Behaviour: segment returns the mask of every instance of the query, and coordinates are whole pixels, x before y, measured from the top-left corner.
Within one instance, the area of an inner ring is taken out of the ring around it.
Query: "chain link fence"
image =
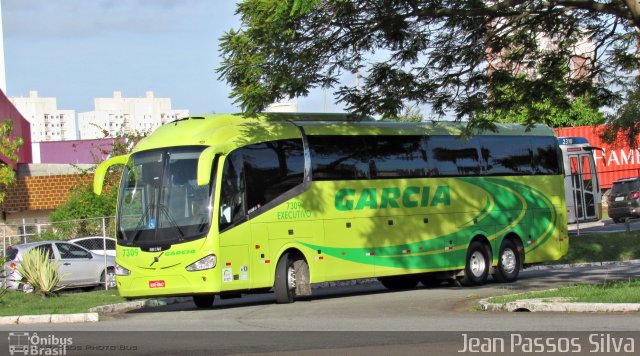
[[[43,241],[61,241],[70,242],[90,251],[90,255],[83,251],[66,250],[56,247],[57,255],[63,259],[68,258],[70,263],[83,259],[102,264],[103,274],[98,282],[106,289],[115,288],[115,268],[114,264],[115,250],[115,216],[97,218],[41,223],[11,222],[0,224],[0,234],[2,238],[2,250],[0,254],[2,258],[8,257],[8,248],[28,243]]]

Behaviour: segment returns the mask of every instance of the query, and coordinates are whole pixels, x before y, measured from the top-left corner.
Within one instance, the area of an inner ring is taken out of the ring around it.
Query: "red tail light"
[[[632,199],[636,199],[640,198],[640,192],[638,191],[633,191],[635,192],[631,192],[630,196]]]

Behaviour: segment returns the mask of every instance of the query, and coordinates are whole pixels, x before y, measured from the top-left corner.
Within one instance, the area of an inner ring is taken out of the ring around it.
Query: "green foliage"
[[[91,184],[81,184],[71,192],[70,198],[63,204],[58,207],[50,216],[50,220],[54,223],[55,229],[55,233],[44,233],[43,235],[53,234],[58,238],[67,239],[71,237],[102,235],[102,219],[92,219],[93,218],[108,217],[115,215],[117,197],[118,191],[117,187],[112,186],[100,195],[94,195]],[[108,227],[106,231],[114,231],[112,228]]]
[[[492,105],[489,111],[479,115],[485,115],[487,120],[491,122],[517,123],[530,124],[535,122],[545,124],[552,127],[583,126],[599,125],[603,123],[606,116],[597,109],[603,105],[595,97],[587,94],[577,98],[573,98],[567,95],[568,91],[564,82],[552,79],[544,80],[537,78],[530,78],[524,75],[518,75],[506,84],[498,85],[492,85]]]
[[[415,106],[410,107],[405,107],[401,113],[397,116],[393,117],[382,117],[380,121],[385,121],[408,122],[422,122],[424,119],[422,112]]]
[[[15,162],[18,158],[17,151],[22,146],[23,142],[22,138],[18,137],[12,137],[11,134],[13,130],[13,124],[11,120],[6,120],[1,122],[0,123],[0,154]],[[16,176],[12,167],[0,161],[0,203],[3,202],[6,195],[7,188],[14,184],[16,180]]]
[[[555,126],[599,122],[601,117],[596,110],[603,105],[612,105],[619,100],[640,66],[636,54],[636,39],[640,22],[624,0],[546,1],[540,0],[508,2],[443,0],[245,0],[238,3],[237,12],[242,19],[240,28],[230,30],[222,36],[220,48],[223,60],[217,72],[232,88],[230,95],[246,114],[257,113],[275,101],[307,95],[312,88],[333,88],[336,101],[345,105],[347,110],[362,116],[397,117],[406,106],[429,107],[436,115],[467,119],[472,127],[490,127],[497,119],[529,123],[548,122]],[[344,84],[344,76],[359,73],[364,77],[361,85]],[[493,91],[506,90],[505,97],[499,96]],[[521,74],[526,74],[528,81],[522,81]]]
[[[624,104],[619,106],[614,114],[607,116],[607,125],[603,133],[603,140],[611,144],[620,139],[626,143],[632,148],[638,148],[637,138],[640,133],[640,123],[638,120],[640,117],[640,76],[634,84],[635,85],[626,92],[626,99]]]
[[[47,252],[42,249],[37,248],[33,248],[22,255],[22,261],[18,264],[17,271],[22,276],[24,283],[34,288],[34,292],[43,296],[51,296],[64,287],[59,285],[63,276],[58,273],[59,261],[50,262]]]

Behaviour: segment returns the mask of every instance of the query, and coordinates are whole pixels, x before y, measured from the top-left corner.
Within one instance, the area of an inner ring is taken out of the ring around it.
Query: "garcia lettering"
[[[441,205],[450,206],[450,190],[449,186],[444,185],[442,186],[437,186],[431,195],[431,187],[427,186],[420,187],[414,186],[407,187],[403,189],[397,187],[371,188],[366,188],[359,190],[348,188],[339,189],[336,193],[335,198],[335,208],[340,211],[371,209],[402,208],[433,207]]]

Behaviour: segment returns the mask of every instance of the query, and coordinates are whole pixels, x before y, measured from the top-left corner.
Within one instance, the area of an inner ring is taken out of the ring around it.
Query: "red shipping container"
[[[603,151],[595,150],[593,152],[598,172],[599,183],[602,189],[609,189],[614,181],[619,179],[640,176],[640,149],[632,149],[625,141],[623,137],[619,136],[613,144],[607,144],[602,141],[600,135],[606,126],[580,126],[554,129],[559,137],[583,137],[587,139],[591,145],[604,149]]]

